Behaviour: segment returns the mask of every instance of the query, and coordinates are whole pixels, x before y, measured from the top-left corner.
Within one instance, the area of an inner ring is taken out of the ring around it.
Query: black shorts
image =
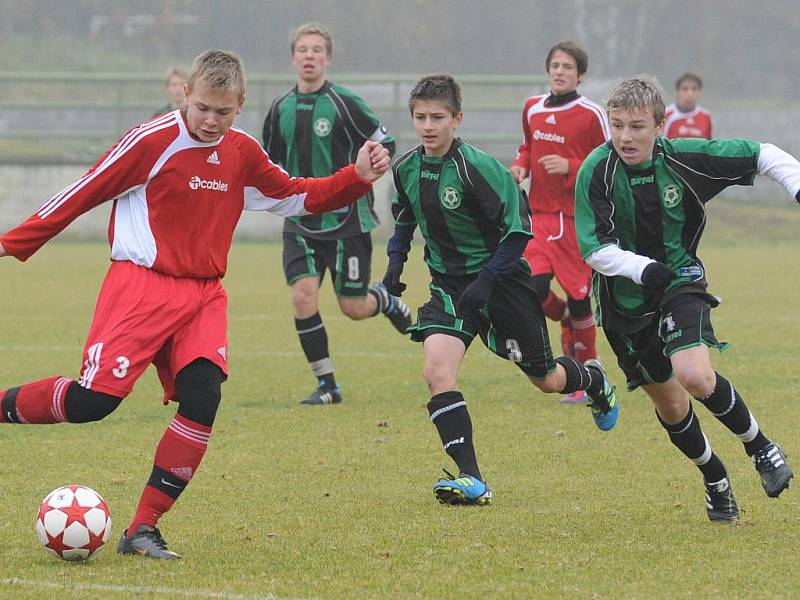
[[[681,294],[667,301],[659,310],[656,316],[647,327],[634,334],[623,334],[605,329],[605,334],[622,370],[626,376],[628,390],[632,390],[641,385],[666,382],[672,375],[670,356],[681,350],[698,346],[702,344],[724,351],[729,344],[716,340],[710,318],[711,303],[704,296],[690,294]]]
[[[435,273],[429,286],[431,293],[431,299],[418,309],[417,322],[409,328],[412,341],[422,342],[432,334],[446,334],[461,339],[468,348],[477,333],[488,349],[500,357],[514,362],[526,374],[536,379],[543,379],[556,368],[549,342],[541,301],[533,288],[533,280],[527,267],[520,265],[514,272],[495,285],[486,306],[482,311],[482,318],[476,323],[457,314],[456,306],[462,292],[476,276],[452,276]]]
[[[369,233],[336,240],[320,240],[293,233],[283,232],[283,266],[287,284],[291,285],[300,279],[307,277],[318,277],[322,280],[326,270],[330,270],[336,295],[351,297],[366,297],[371,273],[372,240]]]

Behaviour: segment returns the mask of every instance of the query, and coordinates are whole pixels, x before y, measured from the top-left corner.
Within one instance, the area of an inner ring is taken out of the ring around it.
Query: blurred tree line
[[[577,38],[590,52],[590,76],[600,78],[619,78],[642,72],[656,73],[668,91],[676,75],[688,68],[699,72],[707,79],[707,90],[717,98],[779,97],[791,101],[800,81],[800,53],[791,50],[800,38],[800,4],[795,0],[651,0],[507,0],[498,3],[485,0],[317,0],[313,3],[265,0],[0,0],[0,70],[114,70],[158,73],[172,63],[189,64],[196,54],[209,47],[229,48],[241,53],[250,72],[288,73],[288,32],[303,21],[316,20],[331,28],[335,38],[335,67],[339,72],[468,73],[542,73],[544,54],[558,39]]]

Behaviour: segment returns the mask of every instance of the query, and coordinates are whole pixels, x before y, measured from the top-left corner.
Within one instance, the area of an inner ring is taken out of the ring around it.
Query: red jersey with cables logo
[[[676,138],[699,138],[712,139],[712,120],[710,112],[701,106],[696,106],[695,109],[689,112],[681,112],[674,102],[666,107],[666,118],[663,133],[664,137],[671,139]]]
[[[10,255],[24,261],[80,215],[103,202],[113,200],[114,205],[109,225],[109,238],[112,260],[128,261],[174,277],[203,278],[221,277],[225,274],[228,254],[234,230],[243,209],[270,211],[284,217],[324,211],[343,206],[364,195],[372,186],[359,179],[351,164],[330,177],[315,179],[293,178],[270,160],[256,139],[233,127],[221,139],[211,143],[200,142],[189,134],[183,113],[173,111],[131,129],[81,178],[54,196],[22,224],[0,237],[0,241]]]
[[[529,197],[532,212],[562,212],[570,216],[574,216],[574,191],[577,172],[585,157],[595,148],[609,139],[609,130],[605,111],[597,104],[581,96],[562,104],[550,106],[545,102],[549,94],[530,97],[525,104],[522,115],[524,138],[512,165],[529,169],[531,185]],[[555,154],[568,159],[569,171],[567,175],[549,175],[538,161],[541,157],[550,154]]]

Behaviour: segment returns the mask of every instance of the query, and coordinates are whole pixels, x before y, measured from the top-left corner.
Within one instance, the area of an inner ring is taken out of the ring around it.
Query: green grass
[[[174,410],[160,404],[160,389],[152,369],[141,379],[132,395],[106,421],[86,426],[0,427],[0,598],[123,598],[481,598],[789,598],[800,590],[794,559],[800,539],[800,501],[794,486],[778,500],[767,499],[739,443],[702,408],[697,410],[715,450],[726,460],[744,517],[738,526],[714,526],[706,520],[700,474],[669,443],[643,393],[622,393],[621,423],[611,434],[598,431],[583,407],[565,406],[535,390],[517,370],[476,343],[465,360],[460,381],[473,418],[479,458],[497,499],[487,508],[442,507],[436,503],[430,489],[442,466],[451,468],[427,416],[420,347],[396,335],[383,317],[353,324],[337,312],[327,280],[321,305],[346,402],[335,407],[309,408],[296,404],[314,385],[293,330],[289,293],[282,281],[279,245],[240,244],[233,247],[229,273],[231,370],[209,450],[197,476],[161,525],[166,538],[185,560],[165,563],[118,556],[112,546],[131,516],[151,464],[154,449]],[[797,300],[800,213],[795,208],[739,206],[722,202],[713,207],[703,257],[711,274],[712,291],[725,299],[713,318],[719,338],[733,342],[732,350],[713,358],[718,369],[734,381],[769,436],[775,436],[799,465],[796,340],[800,337]],[[51,244],[24,265],[8,258],[0,262],[0,388],[57,373],[74,377],[108,254],[103,244]],[[86,564],[70,564],[51,558],[37,545],[33,524],[39,501],[49,490],[65,483],[82,483],[97,489],[107,499],[114,516],[113,544]],[[417,252],[407,272],[409,301],[416,306],[426,299],[425,272]],[[380,274],[386,262],[376,244],[375,271]],[[600,343],[601,359],[614,364],[604,340]],[[618,368],[609,371],[621,385]]]

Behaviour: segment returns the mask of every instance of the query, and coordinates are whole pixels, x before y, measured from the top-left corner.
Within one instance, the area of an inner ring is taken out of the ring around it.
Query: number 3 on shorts
[[[116,359],[118,366],[117,368],[112,369],[112,372],[115,377],[119,379],[122,379],[126,377],[128,370],[130,366],[130,362],[128,358],[124,356],[121,356]]]
[[[513,362],[521,362],[523,358],[521,350],[518,341],[514,339],[510,338],[506,340],[506,348],[508,351],[508,359]]]

